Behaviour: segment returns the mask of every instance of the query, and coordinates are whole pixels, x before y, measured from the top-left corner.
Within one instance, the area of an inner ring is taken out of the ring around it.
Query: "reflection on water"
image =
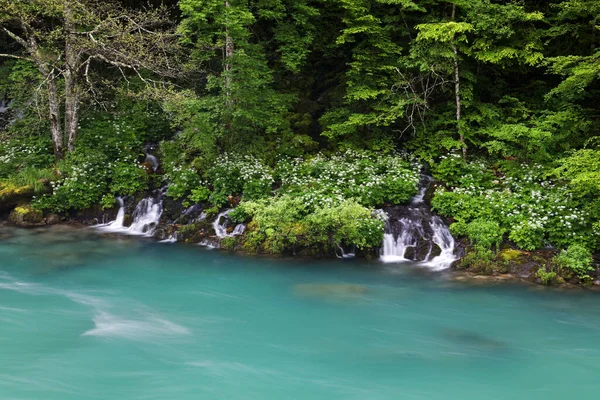
[[[597,294],[584,292],[533,291],[521,286],[474,287],[448,281],[446,274],[426,273],[407,264],[393,266],[354,260],[287,260],[237,256],[190,246],[165,246],[140,238],[102,236],[91,230],[62,227],[28,230],[0,228],[0,399],[352,399],[544,399],[569,397],[576,387],[578,398],[594,398],[598,390],[600,319]]]

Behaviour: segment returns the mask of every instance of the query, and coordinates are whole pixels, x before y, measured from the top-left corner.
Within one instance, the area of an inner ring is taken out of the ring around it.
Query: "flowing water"
[[[527,286],[469,286],[450,281],[448,274],[408,263],[384,264],[379,261],[275,259],[244,257],[193,246],[160,243],[138,236],[109,237],[93,229],[75,230],[62,227],[24,231],[0,227],[0,399],[82,400],[87,399],[230,399],[372,399],[528,399],[597,398],[600,387],[600,310],[598,293],[585,291],[563,292]]]

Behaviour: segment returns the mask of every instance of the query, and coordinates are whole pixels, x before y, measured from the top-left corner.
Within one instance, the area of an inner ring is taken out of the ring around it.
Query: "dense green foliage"
[[[40,0],[0,2],[0,101],[12,99],[9,122],[0,122],[0,185],[31,186],[36,193],[35,206],[46,211],[66,213],[100,205],[111,208],[116,196],[133,195],[168,184],[167,196],[188,205],[203,203],[213,216],[220,209],[241,204],[230,216],[239,221],[251,221],[243,246],[275,253],[305,246],[330,250],[338,245],[375,246],[381,241],[382,222],[374,210],[386,205],[406,203],[416,192],[421,165],[428,165],[438,183],[431,205],[450,221],[453,234],[469,239],[479,260],[490,261],[507,241],[523,250],[536,250],[550,245],[562,251],[555,263],[583,278],[592,262],[581,254],[600,251],[600,71],[600,2],[593,0],[509,0],[360,0],[326,1],[190,0],[168,1],[169,13],[137,0],[123,2],[114,9],[132,18],[115,17],[110,2]],[[49,134],[59,119],[68,122],[69,92],[79,103],[77,133],[63,157],[56,149],[56,138]],[[145,163],[144,148],[152,143],[161,164],[157,171]],[[71,72],[65,46],[77,49],[79,67]],[[37,38],[44,51],[34,52],[21,38]],[[555,271],[543,270],[541,279],[549,283]],[[162,39],[147,52],[153,33]],[[67,100],[52,110],[53,96]],[[75,73],[76,90],[66,85]]]
[[[522,165],[509,162],[500,163],[493,169],[482,163],[466,163],[457,156],[450,156],[439,163],[437,170],[439,178],[446,182],[447,187],[439,187],[433,202],[433,207],[441,214],[453,218],[454,221],[450,227],[455,235],[468,235],[477,243],[487,248],[498,245],[502,240],[502,236],[505,231],[507,238],[524,250],[534,250],[550,244],[562,248],[578,243],[597,248],[600,237],[594,229],[591,216],[585,200],[576,196],[565,185],[558,185],[547,176],[548,172],[540,165]]]

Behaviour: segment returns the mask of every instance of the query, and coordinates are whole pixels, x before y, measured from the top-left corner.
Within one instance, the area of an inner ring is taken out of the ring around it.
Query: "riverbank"
[[[537,252],[523,252],[513,249],[506,249],[500,253],[496,264],[488,264],[486,268],[465,266],[463,258],[458,258],[447,268],[433,268],[429,265],[408,260],[389,262],[377,252],[370,254],[355,254],[342,257],[338,254],[310,254],[299,250],[297,254],[277,255],[245,251],[242,246],[226,247],[221,245],[223,238],[219,238],[214,231],[207,228],[207,234],[197,241],[195,236],[179,236],[175,233],[182,227],[159,224],[151,235],[123,226],[111,229],[111,223],[97,223],[118,216],[117,210],[108,210],[100,218],[96,217],[91,219],[75,218],[70,220],[64,219],[57,221],[53,219],[51,224],[22,227],[17,226],[5,219],[0,220],[0,241],[9,238],[11,229],[25,229],[37,234],[54,231],[58,240],[65,234],[68,240],[79,232],[85,232],[87,240],[106,238],[135,240],[138,236],[149,242],[162,243],[175,243],[191,249],[198,246],[226,253],[232,253],[242,257],[251,257],[272,258],[291,261],[306,260],[332,260],[343,258],[349,259],[354,258],[369,260],[381,266],[397,269],[408,268],[421,271],[425,276],[442,277],[448,281],[476,286],[489,286],[519,284],[553,288],[559,290],[573,290],[582,289],[600,291],[600,281],[597,274],[592,282],[570,281],[565,280],[549,283],[543,283],[536,273],[540,267],[545,267],[555,252],[548,250]],[[465,253],[464,242],[458,242],[456,253]],[[506,259],[507,255],[511,256],[510,260]],[[206,225],[213,226],[214,222]]]

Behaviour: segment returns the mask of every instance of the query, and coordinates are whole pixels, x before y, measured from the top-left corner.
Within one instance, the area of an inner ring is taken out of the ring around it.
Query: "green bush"
[[[251,248],[256,249],[262,246],[265,251],[272,253],[283,253],[298,246],[328,250],[335,249],[339,244],[355,245],[359,248],[367,248],[379,246],[383,238],[383,230],[384,222],[376,213],[352,200],[346,200],[337,205],[316,210],[309,208],[301,198],[288,195],[266,200],[242,202],[229,216],[238,221],[244,221],[252,217],[246,239],[245,248]]]
[[[593,231],[593,219],[590,215],[589,207],[575,198],[569,188],[547,178],[547,171],[539,165],[523,165],[506,163],[499,168],[482,170],[477,175],[455,178],[456,184],[438,187],[432,201],[433,208],[441,215],[453,218],[455,222],[451,227],[454,233],[467,236],[476,242],[479,236],[483,234],[482,229],[491,233],[493,224],[499,227],[498,232],[507,233],[509,239],[522,249],[533,250],[540,248],[549,243],[562,249],[574,243],[584,243],[592,248],[598,241],[598,233]],[[477,168],[482,168],[481,164],[476,164]],[[487,221],[484,225],[477,221]]]
[[[564,268],[573,271],[580,279],[589,280],[589,273],[595,269],[592,267],[593,261],[590,251],[583,246],[574,243],[573,245],[569,246],[567,250],[564,250],[555,257],[554,261],[560,268]]]
[[[338,204],[344,199],[354,199],[363,206],[376,207],[387,203],[396,204],[403,204],[416,194],[420,177],[419,172],[420,166],[397,154],[390,154],[378,155],[365,151],[348,150],[343,153],[338,153],[330,157],[319,155],[309,159],[297,158],[293,159],[285,158],[279,161],[276,170],[276,175],[281,181],[280,192],[300,197],[310,207],[316,208]]]
[[[466,225],[466,234],[474,243],[477,247],[485,250],[489,250],[494,246],[497,251],[499,248],[503,238],[504,231],[496,221],[479,219],[472,221]]]
[[[536,277],[539,278],[544,285],[548,285],[552,284],[555,280],[558,274],[554,271],[549,271],[544,267],[541,268],[536,271]]]

